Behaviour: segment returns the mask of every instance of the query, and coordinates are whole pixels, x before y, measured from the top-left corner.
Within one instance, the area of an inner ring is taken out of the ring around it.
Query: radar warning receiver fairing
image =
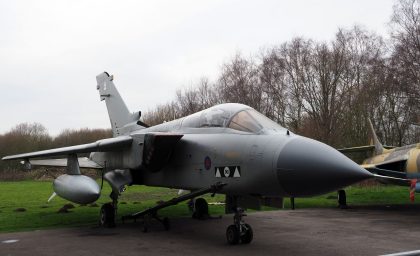
[[[251,227],[242,220],[242,208],[258,208],[262,205],[282,207],[283,197],[304,197],[327,193],[371,177],[371,174],[331,147],[317,141],[294,134],[269,119],[249,106],[234,103],[220,104],[185,117],[150,127],[140,121],[141,112],[130,113],[115,87],[112,76],[105,72],[96,77],[100,98],[106,102],[114,137],[92,143],[4,157],[3,160],[22,159],[26,166],[39,165],[67,166],[67,173],[57,178],[54,182],[53,187],[56,194],[75,203],[85,204],[95,201],[99,197],[100,189],[94,180],[81,174],[80,168],[98,168],[106,171],[104,177],[112,187],[112,202],[102,206],[100,223],[105,226],[114,226],[118,197],[125,189],[126,185],[149,185],[187,190],[191,192],[147,210],[123,217],[123,220],[138,218],[148,220],[153,217],[159,220],[168,228],[168,219],[159,219],[156,212],[165,207],[209,193],[226,194],[226,213],[235,213],[234,224],[228,227],[226,234],[229,244],[250,243],[253,236]],[[195,217],[205,216],[208,205],[202,197],[195,200]],[[91,153],[89,158],[77,158],[79,153]],[[66,159],[44,159],[64,155]],[[38,161],[32,158],[45,158]],[[149,227],[145,221],[145,230]]]

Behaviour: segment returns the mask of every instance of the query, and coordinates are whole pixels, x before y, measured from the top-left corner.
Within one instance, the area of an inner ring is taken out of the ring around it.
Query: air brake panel
[[[144,141],[143,160],[143,167],[152,172],[156,172],[162,169],[166,164],[170,158],[171,155],[176,144],[183,136],[182,134],[164,133],[149,133],[145,135]]]

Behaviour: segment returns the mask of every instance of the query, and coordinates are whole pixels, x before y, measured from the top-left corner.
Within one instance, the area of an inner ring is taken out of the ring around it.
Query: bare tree
[[[417,90],[409,90],[413,97],[419,98],[420,94],[420,90],[418,90],[418,86],[420,86],[420,0],[399,0],[394,7],[393,14],[391,20],[391,26],[392,30],[391,35],[394,40],[394,54],[395,64],[399,64],[406,71],[405,75],[409,77],[411,81],[410,82],[417,85]]]
[[[38,123],[23,123],[15,126],[8,132],[4,134],[0,137],[0,157],[7,155],[33,151],[42,150],[50,147],[51,145],[52,139],[48,132],[44,126]],[[0,161],[0,170],[14,169],[18,168],[18,162],[8,162]]]
[[[292,130],[299,133],[303,131],[301,127],[305,113],[304,110],[304,94],[305,90],[304,85],[310,82],[310,71],[309,73],[311,62],[311,53],[313,49],[313,42],[310,40],[306,40],[302,38],[295,38],[289,43],[285,43],[276,49],[277,54],[284,64],[283,68],[285,73],[286,98],[287,102],[285,113],[286,125]]]
[[[233,102],[246,104],[258,110],[261,109],[263,100],[262,99],[263,92],[259,89],[258,69],[253,60],[248,60],[244,58],[238,53],[231,61],[223,66],[217,86],[218,94],[222,102]]]
[[[394,7],[393,13],[390,24],[392,29],[391,34],[393,41],[393,53],[392,53],[389,66],[392,73],[393,84],[398,87],[398,92],[399,103],[403,102],[405,104],[399,104],[398,113],[398,118],[394,117],[394,127],[398,128],[399,143],[407,143],[401,137],[407,138],[408,134],[408,141],[418,141],[420,132],[419,124],[420,116],[420,23],[420,0],[399,0]],[[404,112],[403,116],[399,115]]]
[[[295,132],[318,139],[336,146],[348,146],[366,143],[368,131],[367,118],[371,119],[383,140],[387,144],[406,144],[418,140],[420,132],[418,126],[409,125],[420,122],[420,102],[419,63],[420,59],[419,34],[419,0],[399,0],[395,6],[392,18],[392,45],[386,45],[381,37],[358,26],[348,30],[340,29],[332,42],[319,42],[298,37],[277,47],[269,48],[261,52],[258,58],[245,58],[239,53],[223,65],[216,83],[212,84],[208,79],[202,79],[194,86],[177,92],[177,97],[174,102],[160,106],[152,114],[154,120],[173,120],[165,117],[187,115],[218,103],[231,102],[243,103],[252,107]]]
[[[273,48],[267,52],[262,52],[260,57],[261,61],[259,65],[259,85],[263,93],[263,102],[261,111],[268,117],[283,125],[287,124],[286,123],[287,91],[286,76],[284,65],[285,65],[284,61]]]
[[[52,143],[54,147],[61,147],[88,143],[93,142],[98,140],[112,137],[112,133],[111,129],[96,129],[83,128],[75,130],[71,129],[66,129],[62,131],[59,135],[54,138]]]

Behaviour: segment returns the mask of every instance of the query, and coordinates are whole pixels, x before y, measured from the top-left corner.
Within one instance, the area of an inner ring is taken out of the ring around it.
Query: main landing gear
[[[229,244],[234,245],[239,244],[237,243],[248,244],[253,240],[253,231],[250,225],[246,223],[243,221],[243,217],[246,216],[243,209],[239,208],[237,208],[234,215],[234,224],[229,226],[228,227],[226,231],[226,237]]]
[[[115,227],[115,219],[116,211],[112,203],[106,203],[101,207],[100,214],[100,225],[106,227]]]
[[[112,198],[113,202],[107,203],[102,206],[100,212],[100,217],[99,224],[102,226],[111,228],[115,227],[115,223],[117,211],[118,199],[118,194],[113,191],[112,193],[111,191],[110,197]]]
[[[207,201],[203,198],[197,198],[194,202],[194,209],[193,211],[192,218],[202,220],[209,219],[210,217],[208,209],[208,205]]]
[[[165,230],[170,230],[170,222],[168,218],[160,218],[157,214],[159,210],[179,203],[180,202],[192,199],[208,193],[216,193],[226,185],[225,183],[217,183],[208,188],[201,189],[179,197],[172,199],[140,212],[124,216],[122,218],[123,223],[127,220],[132,219],[135,221],[139,218],[143,218],[143,231],[148,233],[150,225],[150,221],[154,219],[160,222],[164,226]],[[233,245],[241,243],[242,244],[249,244],[253,239],[253,231],[250,225],[244,222],[243,217],[246,216],[243,209],[236,207],[234,214],[234,223],[227,228],[226,233],[226,237],[229,244]],[[112,192],[110,196],[113,200],[113,203],[108,203],[103,205],[100,212],[100,225],[107,227],[115,227],[115,222],[117,210],[118,197],[117,193]],[[206,219],[210,218],[208,211],[208,204],[204,198],[199,198],[195,199],[193,218],[200,219]]]

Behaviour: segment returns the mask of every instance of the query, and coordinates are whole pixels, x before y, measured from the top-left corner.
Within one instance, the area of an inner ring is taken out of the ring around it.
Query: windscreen
[[[200,128],[217,127],[227,127],[227,125],[232,116],[239,111],[243,109],[250,108],[244,105],[232,103],[226,103],[224,104],[220,104],[188,116],[183,120],[182,127]]]
[[[244,110],[237,113],[231,120],[228,127],[234,129],[247,132],[254,133],[260,133],[265,131],[268,132],[276,132],[285,131],[285,128],[276,123],[260,113],[252,109],[247,109],[249,110]]]

